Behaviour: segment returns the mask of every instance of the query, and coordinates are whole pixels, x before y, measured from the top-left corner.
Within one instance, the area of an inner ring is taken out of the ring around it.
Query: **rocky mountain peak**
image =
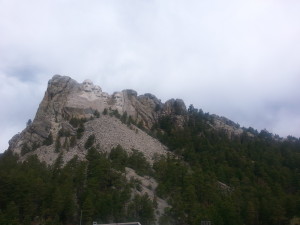
[[[144,150],[150,160],[154,153],[164,153],[167,147],[165,147],[137,127],[138,124],[145,129],[151,129],[154,124],[158,122],[161,117],[166,116],[173,116],[179,125],[183,123],[186,112],[186,107],[183,101],[179,99],[172,99],[164,103],[152,94],[138,95],[136,91],[128,89],[110,94],[103,92],[100,86],[96,85],[90,80],[84,80],[81,84],[67,76],[55,75],[48,81],[48,86],[43,99],[40,104],[33,122],[20,133],[12,138],[9,143],[9,149],[18,154],[24,155],[37,153],[40,158],[49,163],[53,161],[60,151],[54,150],[56,145],[61,146],[63,145],[70,146],[71,139],[78,138],[78,124],[74,127],[70,121],[75,120],[80,124],[93,118],[95,122],[85,124],[85,131],[82,135],[83,137],[65,151],[65,155],[84,155],[85,151],[83,140],[87,140],[89,135],[96,134],[96,142],[102,143],[102,149],[109,150],[119,144],[125,145],[128,149],[132,148]],[[115,121],[108,115],[114,115],[127,121],[130,121],[130,127]],[[123,140],[109,138],[103,134],[109,132],[113,135],[117,133],[125,139]],[[143,133],[142,138],[143,142],[134,142],[136,133]],[[149,149],[153,149],[152,153],[146,150],[145,145]],[[98,128],[93,125],[98,124]],[[50,159],[48,155],[52,155]],[[97,118],[101,115],[102,118]]]
[[[179,115],[185,115],[187,112],[186,106],[183,100],[179,99],[170,99],[165,103],[163,108],[163,112],[168,115],[172,114]]]

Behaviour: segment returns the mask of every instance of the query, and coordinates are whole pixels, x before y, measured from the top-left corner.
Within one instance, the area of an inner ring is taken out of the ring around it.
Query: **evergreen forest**
[[[142,153],[134,149],[130,154],[120,146],[112,149],[110,153],[102,152],[93,142],[92,136],[86,144],[87,151],[86,160],[82,161],[76,157],[64,165],[61,157],[51,166],[39,161],[35,155],[22,162],[8,150],[0,158],[0,225],[66,225],[79,224],[86,225],[96,221],[100,223],[138,221],[143,225],[157,224],[166,225],[197,225],[204,221],[210,221],[212,225],[281,225],[290,224],[291,219],[300,217],[300,140],[294,137],[280,138],[264,130],[259,132],[251,128],[244,128],[244,134],[229,137],[225,131],[211,128],[212,116],[190,105],[186,117],[186,124],[182,127],[176,126],[174,115],[161,118],[148,133],[158,139],[170,149],[170,155],[155,157],[153,164],[148,163]],[[170,203],[169,206],[157,221],[155,215],[157,204],[147,194],[141,195],[136,192],[139,187],[136,181],[125,179],[125,167],[134,169],[140,176],[154,177],[159,182],[154,194]]]

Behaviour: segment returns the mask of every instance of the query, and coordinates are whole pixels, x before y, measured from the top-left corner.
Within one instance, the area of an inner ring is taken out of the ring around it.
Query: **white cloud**
[[[4,82],[1,87],[6,90],[5,98],[0,96],[0,102],[10,102],[11,110],[6,109],[1,112],[2,117],[10,116],[10,121],[21,124],[19,117],[12,117],[20,111],[13,92],[17,92],[32,106],[25,116],[33,115],[45,89],[36,93],[34,99],[30,90],[36,86],[44,88],[49,78],[54,74],[68,75],[81,82],[86,78],[90,78],[108,92],[129,88],[136,89],[139,93],[150,92],[165,101],[169,98],[183,98],[188,104],[192,103],[197,107],[210,112],[226,116],[246,126],[250,125],[259,129],[266,128],[279,134],[284,135],[289,132],[296,136],[300,134],[294,127],[299,127],[298,121],[299,109],[295,110],[293,106],[299,99],[300,66],[299,66],[300,42],[300,1],[262,0],[246,1],[230,0],[225,2],[220,0],[206,1],[160,0],[137,0],[121,1],[92,0],[87,2],[64,0],[29,1],[3,0],[0,4],[0,72]],[[269,105],[284,105],[285,114],[281,112],[282,108],[269,107]],[[294,123],[286,122],[292,111]],[[9,111],[17,112],[10,115]]]

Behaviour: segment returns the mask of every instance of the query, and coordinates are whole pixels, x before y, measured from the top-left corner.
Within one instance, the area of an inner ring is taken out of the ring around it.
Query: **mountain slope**
[[[80,84],[68,77],[54,76],[49,82],[48,88],[34,120],[25,130],[10,141],[10,148],[0,157],[0,224],[76,224],[83,212],[83,224],[90,224],[95,220],[103,223],[114,222],[139,221],[143,224],[187,224],[196,225],[208,220],[213,224],[233,225],[284,224],[295,224],[300,218],[300,139],[295,137],[281,138],[263,130],[259,132],[252,128],[243,128],[226,118],[206,113],[192,106],[186,108],[182,100],[170,100],[163,104],[151,94],[137,96],[136,92],[128,90],[108,95],[90,81]]]
[[[186,113],[186,108],[182,100],[173,100],[168,101],[164,104],[154,96],[150,94],[138,96],[136,92],[132,90],[125,90],[121,92],[116,92],[112,95],[102,92],[100,87],[92,84],[92,82],[87,80],[80,84],[68,77],[56,75],[48,82],[48,88],[33,121],[22,133],[15,136],[10,140],[9,149],[15,153],[22,155],[28,155],[37,154],[39,158],[49,163],[53,163],[57,157],[59,153],[63,154],[66,161],[71,159],[71,156],[78,154],[82,159],[88,150],[84,148],[84,143],[92,130],[95,130],[96,140],[102,149],[108,151],[112,148],[120,144],[128,150],[132,149],[137,149],[144,152],[149,160],[157,153],[164,154],[167,148],[138,128],[139,127],[148,130],[157,122],[160,116],[165,115],[171,115],[175,113],[182,115]],[[116,120],[106,115],[108,114],[122,120],[127,126]],[[79,135],[78,124],[86,131]],[[70,141],[76,137],[76,139],[70,147]],[[68,146],[63,146],[66,141]],[[87,122],[92,119],[94,122]]]
[[[100,150],[108,152],[119,145],[121,146],[129,152],[133,149],[143,152],[148,161],[153,161],[153,157],[157,154],[167,154],[167,148],[158,141],[150,136],[142,130],[133,125],[129,127],[118,119],[107,115],[102,115],[101,117],[88,121],[84,123],[85,130],[81,138],[76,140],[75,146],[69,146],[73,136],[69,135],[63,135],[59,138],[60,148],[56,150],[57,141],[48,146],[42,146],[25,156],[36,154],[40,160],[48,163],[49,164],[53,164],[59,155],[59,152],[63,154],[64,161],[67,162],[75,156],[79,156],[79,159],[84,159],[87,152],[86,144],[88,139],[92,134],[96,137],[92,144]],[[74,130],[75,134],[76,134],[76,130]]]

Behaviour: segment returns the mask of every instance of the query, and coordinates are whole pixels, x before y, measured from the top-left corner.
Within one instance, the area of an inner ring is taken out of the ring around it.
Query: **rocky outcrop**
[[[9,143],[9,149],[15,153],[23,155],[30,155],[34,152],[41,156],[44,161],[52,162],[57,154],[53,153],[53,156],[44,156],[43,152],[52,155],[51,147],[57,139],[59,135],[59,131],[63,131],[72,136],[76,136],[76,129],[68,122],[73,118],[88,120],[106,111],[115,115],[125,115],[135,124],[139,124],[146,129],[150,130],[155,123],[163,116],[171,116],[178,126],[183,126],[185,119],[186,111],[186,107],[183,101],[179,99],[172,99],[164,103],[151,94],[138,95],[136,91],[128,89],[110,94],[102,91],[101,87],[94,85],[92,81],[88,80],[79,83],[71,78],[66,76],[55,75],[48,83],[48,86],[43,99],[40,104],[33,122],[29,125],[19,134],[13,137]],[[150,159],[153,153],[163,152],[167,149],[157,141],[136,127],[122,126],[113,121],[107,116],[86,124],[96,133],[99,133],[99,137],[96,135],[99,140],[101,147],[106,150],[119,144],[128,149],[132,148],[141,149],[146,155]],[[68,151],[68,155],[72,155],[70,151],[80,155],[84,148],[82,148],[82,143],[80,143]],[[106,133],[114,137],[109,139],[103,136]],[[140,137],[141,143],[137,144],[136,142]],[[52,144],[48,143],[51,138]],[[135,134],[136,130],[139,134]],[[94,127],[95,123],[98,126]]]
[[[157,204],[155,215],[157,223],[155,224],[158,224],[159,218],[161,216],[164,214],[166,208],[171,208],[171,207],[167,202],[166,200],[160,198],[156,195],[155,191],[158,185],[157,181],[153,178],[148,176],[144,176],[144,177],[138,175],[134,170],[130,168],[126,168],[126,176],[127,180],[131,180],[132,179],[137,180],[140,184],[140,190],[135,190],[135,194],[137,194],[142,195],[147,194],[151,200]]]
[[[244,133],[244,130],[239,126],[241,125],[237,124],[230,120],[224,117],[221,117],[213,114],[212,117],[212,124],[210,124],[213,129],[218,130],[225,132],[228,136],[230,138],[232,138],[236,136],[239,136]],[[251,134],[247,132],[247,135],[252,136]]]
[[[38,108],[35,118],[32,123],[28,126],[18,135],[13,137],[10,141],[9,145],[9,149],[18,154],[21,154],[22,149],[25,146],[32,150],[42,145],[44,140],[48,137],[50,133],[56,126],[56,124],[60,123],[63,119],[63,115],[64,107],[67,103],[68,97],[72,92],[74,93],[80,89],[80,85],[69,77],[56,75],[48,82],[48,87],[43,99]]]
[[[163,109],[163,114],[168,115],[184,115],[188,112],[187,111],[184,101],[180,99],[170,99],[164,104]]]

